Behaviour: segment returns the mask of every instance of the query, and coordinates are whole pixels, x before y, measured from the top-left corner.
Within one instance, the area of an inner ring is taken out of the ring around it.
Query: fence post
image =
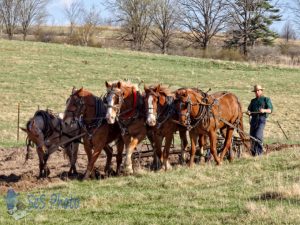
[[[19,130],[20,116],[20,103],[18,103],[18,110],[17,108],[18,112],[17,127],[17,143],[19,140]]]

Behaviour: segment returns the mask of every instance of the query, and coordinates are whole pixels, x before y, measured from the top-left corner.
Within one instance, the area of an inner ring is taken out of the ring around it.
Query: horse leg
[[[122,162],[123,156],[124,143],[122,139],[121,138],[118,140],[117,147],[117,158],[116,156],[117,165],[116,174],[119,175],[120,175],[120,171]]]
[[[204,148],[205,144],[206,146],[206,136],[203,134],[199,134],[199,138],[198,142],[200,150],[200,164],[204,164],[205,163]]]
[[[49,157],[49,155],[48,154],[44,154],[44,163],[43,167],[44,173],[44,177],[48,177],[50,174],[50,170],[47,165],[47,161]]]
[[[170,134],[165,137],[165,144],[163,154],[163,161],[164,169],[166,170],[171,169],[171,166],[169,162],[169,152],[171,145],[173,137],[173,134]]]
[[[77,143],[72,143],[66,147],[66,152],[69,158],[70,164],[70,166],[71,164],[70,169],[68,173],[68,176],[76,175],[78,174],[76,168],[76,164],[77,160],[78,150],[79,144]]]
[[[126,142],[125,140],[126,150],[126,154],[124,166],[124,174],[127,175],[133,174],[132,159],[131,160],[132,154],[134,150],[138,144],[139,143],[139,139],[135,137],[129,137],[128,137]]]
[[[40,150],[42,149],[37,148],[37,150],[36,148],[39,159],[39,176],[37,177],[42,178],[43,176],[44,160],[44,155],[42,151]]]
[[[187,138],[186,131],[185,129],[179,129],[179,133],[181,141],[181,153],[180,158],[179,160],[182,165],[186,163],[186,151],[188,144]]]
[[[161,149],[162,145],[163,137],[155,134],[154,139],[154,157],[152,165],[152,168],[155,170],[159,170],[161,167],[163,160],[163,155]]]
[[[88,140],[89,139],[84,139],[84,149],[87,155],[88,161],[88,165],[89,165],[92,159],[92,146]],[[90,176],[91,171],[86,170],[85,174],[83,179],[88,179]]]
[[[223,159],[227,152],[230,148],[231,147],[232,137],[234,129],[228,127],[227,129],[225,141],[223,148],[221,153],[220,160],[223,161]]]
[[[210,146],[210,150],[215,160],[217,165],[221,165],[219,164],[221,163],[217,153],[217,135],[215,131],[211,131],[210,133],[209,131]]]
[[[192,167],[194,164],[195,155],[196,149],[196,145],[198,136],[195,132],[191,131],[190,132],[191,148],[190,152],[190,156],[189,167]]]
[[[112,172],[111,167],[111,163],[113,154],[113,150],[109,145],[105,145],[107,146],[104,146],[104,150],[106,154],[107,159],[106,161],[105,170],[104,170],[106,175],[109,176],[110,176]]]
[[[72,168],[73,166],[73,175],[77,176],[78,174],[76,167],[76,165],[78,154],[79,143],[73,143],[72,159],[71,166]]]
[[[72,164],[72,153],[73,143],[70,144],[64,147],[66,153],[68,157],[70,164],[70,168],[68,172],[68,176],[71,176],[72,174],[73,169]]]

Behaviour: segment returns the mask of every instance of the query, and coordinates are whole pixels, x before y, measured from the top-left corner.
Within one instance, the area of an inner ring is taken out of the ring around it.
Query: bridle
[[[71,94],[69,98],[67,99],[66,103],[68,103],[72,97],[74,102],[73,102],[72,106],[75,106],[76,108],[75,110],[71,110],[67,108],[66,111],[69,114],[71,114],[73,120],[80,116],[80,114],[84,111],[85,105],[84,98],[82,97],[76,96],[75,94]],[[74,100],[74,95],[77,98],[75,99]]]
[[[154,107],[149,107],[149,104],[146,109],[147,111],[147,115],[154,115],[156,119],[156,127],[159,128],[160,128],[162,124],[166,122],[173,114],[174,116],[175,111],[173,103],[174,103],[174,99],[170,96],[165,96],[166,100],[165,99],[165,103],[162,107],[160,104],[160,100],[161,96],[157,93],[152,90],[151,89],[149,94],[148,95],[148,99],[151,95],[156,97],[157,99],[157,105],[156,112],[154,111]]]
[[[122,105],[123,101],[124,103],[123,92],[118,90],[112,89],[109,89],[104,97],[104,101],[107,108],[107,109],[111,108],[116,111],[116,117],[119,117]],[[109,101],[111,100],[115,97],[113,96],[117,96],[118,100],[118,104],[113,104],[113,101]]]
[[[119,121],[121,119],[126,120],[134,118],[138,116],[138,112],[137,110],[135,114],[135,109],[137,106],[138,99],[137,92],[134,88],[132,88],[133,98],[133,106],[130,108],[122,112],[121,113],[121,108],[125,100],[124,97],[124,92],[120,90],[116,90],[113,88],[109,90],[108,89],[106,96],[104,96],[106,107],[107,105],[107,109],[111,108],[115,110],[116,112],[116,117]],[[118,100],[118,104],[113,104],[115,105],[109,104],[113,102],[114,101],[109,101],[115,96],[117,96]]]
[[[215,100],[211,103],[203,102],[203,98],[199,103],[198,99],[196,103],[193,103],[189,94],[187,94],[187,99],[188,100],[184,101],[179,98],[176,100],[180,101],[180,109],[178,113],[179,117],[185,117],[186,119],[185,124],[175,121],[173,121],[181,125],[186,127],[189,131],[195,127],[201,122],[205,125],[203,126],[207,126],[209,125],[209,121],[211,114],[211,109],[214,104],[217,104],[218,100],[219,99],[213,99]],[[191,114],[192,106],[196,106],[197,104],[199,107],[197,115],[192,120],[196,122],[192,125],[191,123],[192,121]],[[187,112],[182,114],[181,110],[184,105],[188,106],[187,107]]]
[[[182,101],[181,99],[178,99],[179,103],[179,111],[178,113],[179,117],[184,117],[186,118],[185,123],[186,124],[179,123],[184,126],[186,126],[189,130],[189,128],[191,124],[191,112],[192,104],[193,104],[191,100],[189,94],[186,101]],[[186,104],[187,109],[186,113],[182,113],[181,109],[182,109],[184,105],[185,106]]]
[[[147,117],[149,115],[154,115],[157,119],[157,115],[158,107],[157,108],[156,112],[154,111],[154,107],[149,107],[149,105],[148,103],[146,109],[147,113]],[[159,101],[160,96],[155,92],[152,90],[150,90],[150,92],[148,96],[148,98],[147,97],[146,95],[146,100],[147,98],[148,100],[151,95],[156,97],[157,99],[157,101],[158,103]],[[157,105],[157,106],[159,105],[157,102]]]

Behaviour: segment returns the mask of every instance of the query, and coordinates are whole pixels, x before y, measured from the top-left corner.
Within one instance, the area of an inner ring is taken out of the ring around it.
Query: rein
[[[175,99],[170,96],[166,96],[166,103],[162,108],[158,114],[157,117],[156,122],[157,120],[157,128],[159,129],[169,118],[175,114],[174,100]]]

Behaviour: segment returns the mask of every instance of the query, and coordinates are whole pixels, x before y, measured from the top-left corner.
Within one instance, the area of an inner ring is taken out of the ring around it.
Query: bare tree
[[[74,0],[76,1],[72,1],[69,5],[66,4],[64,8],[64,11],[65,15],[69,21],[70,25],[70,36],[72,36],[74,31],[74,28],[79,21],[82,16],[84,6],[83,8],[83,6],[82,1],[78,0]]]
[[[171,43],[171,38],[175,35],[176,27],[177,24],[179,20],[179,5],[177,4],[178,0],[157,0],[155,10],[153,16],[153,23],[151,31],[152,35],[152,38],[150,38],[151,42],[155,45],[160,48],[162,54],[165,54]]]
[[[114,12],[116,18],[116,22],[120,23],[121,27],[121,33],[120,38],[125,41],[130,41],[132,50],[142,50],[149,31],[150,25],[151,25],[154,6],[154,0],[108,0],[107,3],[108,7]]]
[[[293,28],[292,23],[291,25],[290,21],[287,21],[283,27],[282,30],[281,34],[281,38],[285,39],[286,43],[287,42],[291,39],[294,39],[295,41],[296,37],[296,33],[294,29]]]
[[[29,27],[34,23],[37,23],[44,19],[47,15],[46,11],[46,7],[49,2],[49,0],[20,0],[20,21],[22,28],[23,38],[24,42],[26,39]]]
[[[253,46],[256,40],[260,39],[266,44],[272,43],[273,39],[277,37],[276,33],[270,30],[269,26],[275,21],[280,20],[279,10],[272,4],[270,0],[227,0],[228,5],[229,3],[230,9],[229,13],[230,15],[230,21],[232,28],[229,33],[231,37],[225,42],[228,47],[240,47],[244,55],[247,56],[248,52],[248,47]]]
[[[2,37],[3,29],[3,20],[1,12],[0,14],[0,39]]]
[[[6,32],[7,34],[9,39],[12,40],[15,28],[16,28],[19,19],[20,11],[20,5],[21,1],[19,0],[0,0],[0,14],[3,20],[4,26],[5,24]]]
[[[228,17],[226,12],[227,8],[224,0],[180,0],[181,4],[183,8],[182,26],[189,31],[186,34],[186,39],[192,43],[200,45],[204,49],[206,49],[211,39],[219,32],[225,28],[225,23]]]
[[[300,0],[292,0],[293,4],[294,5],[289,5],[289,9],[293,12],[294,16],[293,14],[293,21],[297,27],[297,30],[300,30]]]
[[[82,42],[83,45],[87,46],[97,26],[98,25],[99,25],[101,21],[100,12],[95,6],[92,6],[89,10],[83,9],[82,12],[82,20],[80,30],[79,30]]]

